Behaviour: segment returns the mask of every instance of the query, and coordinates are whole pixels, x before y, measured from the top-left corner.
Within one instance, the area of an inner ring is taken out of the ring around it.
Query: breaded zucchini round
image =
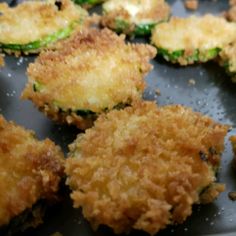
[[[167,23],[163,23],[156,26],[152,32],[152,37],[151,41],[158,49],[158,54],[164,57],[168,61],[182,65],[191,64],[197,62],[205,62],[216,57],[223,48],[230,43],[235,40],[236,36],[236,24],[227,22],[224,18],[218,17],[211,15],[206,15],[202,17],[193,16],[186,18],[180,18],[174,17]]]
[[[167,3],[163,0],[110,0],[103,4],[103,16],[101,22],[102,25],[110,28],[114,30],[119,33],[123,32],[123,33],[127,34],[142,35],[149,35],[154,26],[161,22],[168,20],[170,13],[170,9]]]
[[[196,203],[204,203],[211,202],[218,194],[224,190],[224,185],[215,183],[215,173],[220,163],[220,156],[224,148],[224,140],[228,127],[217,123],[207,117],[179,105],[174,105],[157,108],[154,102],[141,102],[119,111],[115,110],[100,116],[93,127],[77,137],[74,143],[70,145],[70,152],[66,164],[67,183],[72,189],[71,197],[76,208],[81,207],[85,216],[95,228],[102,224],[107,225],[114,229],[115,233],[128,232],[133,228],[145,231],[153,235],[171,223],[182,223],[192,212],[192,205]]]
[[[101,3],[107,0],[73,0],[75,3],[80,5],[87,9],[92,7],[93,6]]]
[[[234,42],[230,44],[223,48],[219,55],[219,64],[225,68],[227,73],[231,78],[232,81],[235,82],[236,82],[236,41],[234,41]]]
[[[0,49],[1,49],[9,53],[34,53],[39,51],[43,48],[46,47],[56,41],[67,37],[78,28],[82,27],[84,18],[87,17],[87,12],[69,0],[54,0],[50,1],[27,1],[20,4],[13,8],[11,8],[5,3],[0,3]]]
[[[58,146],[48,139],[39,142],[35,137],[34,133],[5,120],[1,115],[0,117],[0,226],[8,224],[11,220],[29,210],[39,201],[43,199],[45,201],[55,201],[61,178],[63,176],[64,164],[63,154]],[[31,215],[39,218],[31,221],[34,227],[40,222],[40,215],[35,215]],[[25,223],[18,219],[20,223]]]
[[[56,49],[46,51],[41,53],[34,63],[30,64],[28,68],[28,73],[29,81],[22,95],[23,98],[30,99],[42,111],[54,120],[60,122],[65,122],[69,124],[75,124],[78,128],[83,129],[91,127],[98,114],[105,112],[114,108],[120,108],[129,104],[134,100],[141,98],[144,87],[144,77],[152,68],[148,61],[156,55],[156,49],[151,46],[143,44],[126,44],[123,36],[119,36],[107,29],[100,31],[96,29],[91,29],[86,32],[79,33],[72,38],[58,44]]]

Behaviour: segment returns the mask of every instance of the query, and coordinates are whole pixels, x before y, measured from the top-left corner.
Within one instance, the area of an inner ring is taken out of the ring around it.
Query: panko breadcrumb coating
[[[169,20],[170,12],[170,8],[168,4],[163,0],[109,0],[103,4],[103,15],[101,20],[101,24],[106,27],[108,27],[118,32],[122,32],[126,34],[145,35],[150,34],[155,25],[163,21]]]
[[[165,22],[156,26],[152,32],[152,37],[151,41],[158,49],[158,54],[164,57],[164,59],[173,63],[177,63],[184,66],[190,64],[198,62],[205,62],[215,58],[223,48],[232,42],[236,39],[236,24],[231,22],[227,22],[224,18],[215,16],[209,14],[204,16],[191,16],[186,18],[172,17],[169,22]]]
[[[70,152],[66,164],[65,172],[68,176],[67,183],[72,189],[71,197],[76,208],[81,207],[85,216],[95,228],[102,224],[112,227],[115,233],[128,232],[133,228],[145,231],[153,235],[171,223],[182,223],[192,212],[192,205],[196,203],[207,203],[213,201],[224,189],[224,185],[216,183],[215,173],[220,163],[220,156],[224,148],[224,137],[228,130],[227,126],[216,123],[211,119],[180,105],[172,105],[158,108],[154,102],[141,102],[119,111],[115,110],[100,116],[93,127],[77,137],[74,143],[70,145]]]
[[[219,55],[219,60],[218,60],[220,65],[225,68],[225,69],[227,73],[231,78],[232,82],[236,82],[236,39],[235,41],[223,48]]]
[[[120,108],[130,104],[133,100],[140,99],[145,86],[144,77],[153,67],[148,61],[156,55],[156,49],[150,45],[140,44],[125,43],[124,36],[119,36],[107,29],[100,31],[96,29],[92,29],[88,31],[76,34],[71,38],[58,44],[56,49],[46,51],[40,54],[34,63],[30,64],[28,68],[28,73],[29,81],[21,97],[32,100],[35,105],[48,116],[54,120],[62,123],[75,124],[78,128],[83,129],[91,127],[98,114],[105,112],[114,108]]]
[[[1,49],[9,53],[13,52],[17,54],[22,53],[35,53],[48,46],[60,39],[68,37],[74,31],[82,28],[84,19],[88,16],[87,11],[77,6],[70,0],[52,0],[48,1],[26,1],[21,3],[15,7],[10,7],[5,3],[0,3],[0,49]]]
[[[13,122],[8,122],[0,115],[0,226],[6,225],[14,218],[31,209],[38,201],[42,199],[46,201],[55,201],[61,178],[63,176],[64,164],[63,154],[60,149],[53,142],[48,139],[39,142],[35,137],[34,133],[14,124]],[[34,223],[34,227],[36,226],[37,218]]]
[[[230,21],[234,21],[235,23],[236,19],[236,1],[234,0],[229,0],[229,4],[230,8],[229,9],[225,14],[226,19]]]

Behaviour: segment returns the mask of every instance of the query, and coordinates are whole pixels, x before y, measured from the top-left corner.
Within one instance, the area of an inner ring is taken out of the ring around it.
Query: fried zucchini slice
[[[212,15],[206,15],[202,17],[193,16],[186,18],[181,18],[173,17],[169,22],[158,25],[153,29],[151,42],[158,48],[158,54],[164,57],[164,59],[173,63],[178,63],[181,65],[185,65],[192,64],[196,62],[205,62],[212,59],[216,57],[223,48],[230,43],[235,40],[236,36],[236,24],[227,22],[224,18],[217,17]]]
[[[192,212],[192,205],[196,203],[205,203],[213,201],[220,192],[224,190],[224,185],[216,183],[215,171],[219,168],[220,156],[224,148],[224,138],[227,133],[228,127],[217,123],[209,118],[180,105],[174,105],[159,107],[153,102],[136,102],[132,107],[128,107],[123,110],[114,110],[106,114],[101,115],[95,122],[94,126],[83,134],[79,135],[75,141],[70,145],[70,152],[66,161],[65,171],[68,176],[67,183],[72,190],[71,196],[75,208],[82,207],[83,214],[95,228],[103,224],[113,228],[115,233],[128,232],[133,228],[145,231],[153,235],[171,223],[182,223]],[[199,196],[203,194],[203,199]]]
[[[92,7],[105,1],[107,0],[72,0],[77,4],[78,4],[87,9]]]
[[[234,41],[234,42],[230,44],[223,48],[219,55],[219,60],[218,60],[220,65],[225,68],[226,72],[231,78],[232,82],[236,83],[236,41]]]
[[[0,226],[8,225],[10,221],[23,213],[23,212],[28,211],[41,199],[52,202],[56,201],[59,185],[64,169],[64,161],[63,154],[59,147],[48,139],[39,142],[35,137],[34,133],[14,124],[13,122],[8,122],[0,115],[0,210]],[[28,225],[31,226],[35,226],[42,221],[35,221]]]
[[[74,31],[82,28],[84,19],[87,17],[87,12],[69,0],[62,0],[60,1],[54,0],[52,1],[27,1],[20,4],[13,8],[8,7],[5,3],[0,4],[0,49],[1,49],[9,53],[35,53],[57,41],[71,35]]]
[[[110,0],[103,4],[103,16],[101,22],[102,26],[108,27],[114,30],[119,33],[124,33],[130,35],[134,34],[138,36],[149,35],[154,26],[161,22],[168,20],[170,13],[170,8],[167,3],[163,0]]]
[[[123,36],[118,36],[113,32],[107,29],[100,31],[96,29],[91,29],[86,32],[80,33],[69,39],[58,44],[56,49],[46,51],[41,53],[34,63],[30,64],[28,68],[28,73],[29,81],[22,95],[23,98],[32,100],[37,107],[47,115],[56,121],[70,124],[74,124],[81,129],[85,129],[92,125],[98,114],[105,112],[114,108],[121,108],[131,103],[131,101],[141,98],[145,86],[144,77],[153,67],[148,61],[156,55],[156,49],[150,45],[125,43]]]

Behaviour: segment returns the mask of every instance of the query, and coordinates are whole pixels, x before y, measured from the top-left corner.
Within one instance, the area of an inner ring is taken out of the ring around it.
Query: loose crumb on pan
[[[193,87],[196,83],[197,82],[193,79],[189,79],[188,83],[189,85],[193,85]]]
[[[233,201],[236,201],[236,191],[231,191],[233,192],[229,192],[228,195],[229,199]]]
[[[199,5],[199,1],[197,0],[185,0],[184,5],[185,3],[185,7],[189,10],[193,10],[193,11],[197,10]]]
[[[224,184],[215,183],[215,173],[219,167],[221,154],[224,148],[224,138],[229,127],[215,122],[209,118],[180,105],[174,105],[159,107],[153,102],[139,102],[118,112],[114,110],[106,114],[100,116],[93,127],[80,135],[70,147],[69,157],[66,161],[67,184],[72,188],[71,196],[74,202],[74,207],[82,207],[84,215],[96,229],[101,223],[110,226],[116,233],[129,232],[132,228],[146,231],[153,235],[170,224],[184,222],[192,212],[192,205],[196,203],[210,203],[224,190]]]

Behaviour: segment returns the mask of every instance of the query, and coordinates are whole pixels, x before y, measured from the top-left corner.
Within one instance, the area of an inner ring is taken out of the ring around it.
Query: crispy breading
[[[103,4],[103,15],[101,20],[101,24],[106,27],[117,30],[117,20],[122,20],[126,22],[129,26],[125,29],[124,33],[128,34],[133,32],[133,31],[137,25],[154,24],[168,19],[170,14],[170,8],[168,4],[163,0],[110,0]]]
[[[70,124],[74,124],[83,129],[90,127],[97,114],[111,109],[122,104],[127,104],[136,99],[140,99],[145,86],[144,77],[153,67],[148,61],[156,55],[156,49],[150,45],[140,44],[125,43],[124,36],[119,36],[107,29],[100,31],[96,29],[92,29],[75,35],[71,38],[63,42],[58,43],[56,49],[46,51],[40,54],[34,63],[30,64],[27,70],[29,81],[22,95],[23,98],[30,99],[37,107],[54,120],[61,122],[66,122]],[[89,115],[80,115],[81,112]]]
[[[48,40],[46,41],[52,40],[46,37],[53,35],[52,38],[61,30],[69,27],[73,24],[81,28],[80,24],[83,19],[87,16],[87,12],[83,9],[75,5],[72,1],[68,0],[64,0],[60,1],[52,0],[54,1],[26,1],[20,4],[13,8],[8,7],[6,3],[1,3],[0,6],[0,44],[26,45],[33,42],[37,42],[41,40]],[[62,37],[62,33],[60,33],[60,37]]]
[[[236,41],[233,42],[223,48],[224,49],[220,52],[218,60],[219,64],[226,69],[226,71],[229,75],[231,78],[232,82],[236,82]]]
[[[224,16],[225,16],[227,20],[232,21],[236,21],[236,1],[234,0],[229,0],[229,6],[230,6],[229,10],[225,12]]]
[[[143,230],[151,234],[155,234],[161,229],[172,223],[182,223],[192,212],[192,204],[201,202],[200,196],[203,192],[203,202],[213,201],[224,188],[222,184],[215,183],[215,172],[218,168],[220,163],[220,156],[224,148],[224,138],[229,127],[215,122],[210,118],[195,112],[188,108],[178,105],[159,107],[153,102],[139,102],[131,106],[119,111],[114,110],[106,114],[101,115],[96,121],[94,126],[83,134],[79,135],[70,147],[70,152],[66,161],[67,184],[71,187],[72,191],[71,197],[74,202],[74,207],[82,207],[83,214],[95,228],[101,224],[107,225],[113,228],[115,233],[128,232],[131,228]]]
[[[48,139],[39,142],[35,137],[34,133],[14,124],[13,122],[8,122],[0,115],[0,210],[0,226],[8,224],[12,218],[19,215],[26,210],[31,208],[38,200],[43,199],[52,201],[56,199],[56,193],[59,187],[59,183],[63,175],[64,163],[63,154],[58,146]]]
[[[236,39],[236,23],[227,22],[224,18],[215,16],[209,14],[201,17],[195,16],[191,16],[187,18],[172,17],[170,21],[165,23],[160,24],[155,27],[152,33],[152,43],[158,48],[164,50],[174,58],[173,61],[183,65],[191,64],[197,61],[202,62],[212,59],[218,55],[219,51],[223,49],[227,45],[232,42]],[[180,55],[178,58],[178,53]]]

